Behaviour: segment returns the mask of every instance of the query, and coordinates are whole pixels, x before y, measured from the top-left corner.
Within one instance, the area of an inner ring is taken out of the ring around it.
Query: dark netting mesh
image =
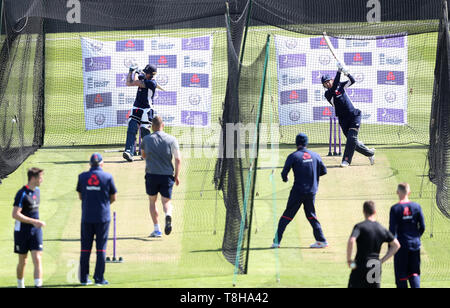
[[[240,134],[239,130],[228,131],[227,126],[240,124],[246,115],[243,112],[244,104],[239,102],[241,95],[240,88],[241,80],[251,72],[248,67],[240,66],[241,44],[244,33],[244,29],[248,20],[248,15],[249,6],[247,6],[245,11],[239,16],[232,18],[229,14],[225,15],[227,27],[228,73],[227,88],[222,119],[221,154],[216,164],[215,179],[216,187],[223,191],[223,196],[226,209],[226,217],[225,230],[222,248],[223,253],[226,259],[232,264],[236,264],[240,273],[246,272],[245,262],[248,233],[248,211],[244,208],[245,190],[250,157],[249,158],[247,149],[245,149],[245,154],[241,157],[239,140],[248,147],[248,139],[240,140]],[[241,226],[243,218],[245,231],[240,238]],[[232,145],[228,140],[233,140]]]
[[[433,97],[431,109],[430,130],[430,139],[428,155],[429,165],[429,180],[437,186],[436,193],[436,199],[437,205],[443,214],[450,219],[449,190],[450,147],[449,120],[450,112],[450,39],[448,25],[448,10],[446,5],[444,5],[439,30],[436,61]]]
[[[8,19],[2,18],[3,31],[7,34],[2,36],[2,45],[0,53],[0,132],[0,180],[16,170],[26,159],[30,155],[43,145],[44,129],[44,71],[45,61],[44,57],[45,47],[45,36],[42,18],[27,19],[15,24],[7,23]]]

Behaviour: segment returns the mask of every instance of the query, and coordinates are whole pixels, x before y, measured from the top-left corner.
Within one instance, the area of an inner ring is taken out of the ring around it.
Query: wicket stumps
[[[116,226],[116,212],[114,212],[113,215],[113,254],[112,258],[108,257],[106,258],[106,262],[109,263],[121,263],[123,262],[123,258],[121,257],[116,257],[116,243],[117,239]]]
[[[335,117],[330,117],[330,118],[329,122],[330,126],[329,132],[330,130],[329,139],[329,149],[328,156],[340,156],[342,155],[341,148],[341,130],[338,121],[339,120]],[[333,153],[332,150],[332,146],[333,148]]]

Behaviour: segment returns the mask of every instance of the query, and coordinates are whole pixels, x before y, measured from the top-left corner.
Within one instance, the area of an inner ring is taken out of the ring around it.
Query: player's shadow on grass
[[[51,163],[57,165],[75,165],[84,164],[89,165],[89,161],[83,160],[81,161],[66,161],[42,162],[38,162],[38,164],[49,163]],[[116,164],[129,163],[129,162],[124,160],[110,161],[106,161],[105,159],[104,164]],[[141,161],[140,159],[136,159],[135,161]]]
[[[293,246],[289,246],[291,247],[281,247],[276,249],[287,250],[293,250],[293,249],[297,250],[314,249],[309,247]],[[222,248],[218,248],[216,249],[212,249],[198,250],[194,250],[190,251],[190,253],[194,253],[213,252],[221,252],[222,250]],[[248,249],[251,251],[256,251],[275,250],[275,248],[267,247],[256,247]]]
[[[134,237],[117,237],[116,239],[117,241],[126,240],[131,240],[140,241],[149,242],[157,240],[162,240],[159,238],[150,238],[145,236],[141,237],[136,237],[138,236]],[[62,239],[45,239],[44,242],[79,242],[82,240],[79,238],[74,238],[66,239],[60,238]],[[113,241],[113,239],[112,237],[107,240],[109,241]]]

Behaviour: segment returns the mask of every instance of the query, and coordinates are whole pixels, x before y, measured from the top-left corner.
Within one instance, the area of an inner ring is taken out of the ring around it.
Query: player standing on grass
[[[155,116],[152,123],[152,127],[153,133],[145,137],[142,142],[142,156],[146,161],[146,173],[145,178],[147,195],[149,196],[150,210],[151,217],[154,224],[154,230],[149,237],[161,237],[162,235],[158,221],[158,211],[155,204],[160,193],[164,211],[166,215],[165,220],[165,234],[168,235],[172,232],[172,202],[171,204],[173,184],[179,185],[179,174],[181,162],[181,157],[178,143],[176,138],[164,132],[164,124],[161,117]],[[175,169],[173,166],[172,161],[173,157],[175,161]]]
[[[107,285],[108,283],[104,278],[107,242],[111,217],[110,210],[110,204],[116,200],[116,189],[112,176],[102,170],[103,164],[102,156],[98,153],[94,153],[91,157],[90,162],[90,170],[79,175],[77,190],[79,198],[82,202],[81,235],[80,278],[81,285],[88,285],[92,283],[89,279],[89,261],[94,238],[95,236],[96,244],[96,250],[97,256],[94,277],[96,285]]]
[[[315,214],[315,195],[318,189],[319,177],[325,175],[327,172],[326,168],[318,154],[306,149],[308,142],[308,138],[305,134],[301,133],[296,136],[297,150],[288,156],[281,175],[284,182],[288,182],[288,173],[292,168],[294,173],[294,184],[291,190],[287,205],[285,211],[280,219],[273,243],[272,248],[280,247],[283,234],[288,224],[292,221],[302,204],[304,205],[304,210],[306,217],[311,224],[316,242],[309,247],[314,248],[326,248],[328,244],[323,234],[321,226]]]
[[[420,252],[421,242],[420,238],[425,230],[424,216],[420,205],[409,200],[409,196],[411,192],[409,184],[405,183],[398,184],[397,193],[399,198],[399,202],[391,207],[390,216],[390,232],[395,235],[401,244],[401,248],[394,257],[394,265],[397,288],[407,288],[409,280],[410,288],[420,288]]]
[[[142,139],[143,138],[150,133],[150,128],[154,114],[153,105],[152,101],[157,88],[164,91],[164,89],[159,86],[154,79],[158,69],[153,65],[148,64],[143,70],[143,74],[136,75],[137,67],[135,66],[130,67],[126,83],[127,86],[137,86],[138,88],[135,101],[129,117],[126,142],[123,156],[127,161],[132,162],[135,149],[136,135],[140,127]]]
[[[350,99],[346,93],[346,89],[355,83],[355,80],[342,65],[338,62],[338,70],[334,79],[327,75],[321,77],[321,82],[326,89],[325,96],[328,101],[334,108],[343,132],[347,139],[344,152],[343,159],[341,163],[341,167],[346,167],[351,164],[353,155],[355,150],[363,155],[368,157],[372,166],[374,163],[374,155],[375,149],[369,149],[357,138],[361,122],[361,110],[355,108]],[[345,82],[340,82],[341,73],[343,73],[350,79]]]
[[[347,245],[347,263],[352,270],[348,285],[349,288],[380,288],[381,276],[381,265],[395,254],[400,247],[398,240],[386,229],[376,221],[376,214],[375,203],[372,201],[365,201],[363,207],[363,212],[365,217],[364,221],[355,225]],[[379,256],[382,244],[386,242],[389,243],[389,248],[385,256],[379,261]],[[351,259],[355,243],[357,246],[357,253],[354,261]]]
[[[13,208],[12,217],[16,220],[14,230],[14,252],[19,255],[19,262],[17,266],[17,280],[18,288],[25,288],[24,277],[25,267],[29,250],[31,254],[34,266],[34,279],[35,287],[42,287],[42,278],[43,274],[42,267],[42,261],[43,239],[42,227],[45,227],[45,222],[39,220],[40,190],[39,187],[43,181],[43,170],[38,168],[32,168],[28,170],[28,184],[21,188],[16,195]]]

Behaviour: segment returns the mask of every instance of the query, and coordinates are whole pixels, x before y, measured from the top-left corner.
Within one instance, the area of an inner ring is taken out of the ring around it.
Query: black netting
[[[44,129],[44,71],[45,61],[44,57],[45,47],[45,36],[42,18],[37,18],[12,26],[2,20],[3,29],[6,35],[2,36],[2,47],[0,53],[1,64],[0,71],[0,127],[1,131],[0,142],[0,179],[4,178],[18,168],[26,159],[30,155],[43,145]]]
[[[430,131],[430,138],[428,155],[429,163],[429,179],[437,186],[436,195],[436,201],[439,208],[446,217],[450,219],[449,193],[448,186],[450,178],[449,176],[450,142],[449,126],[450,108],[450,39],[448,27],[448,11],[446,5],[444,5],[439,34],[438,39],[433,95],[433,99],[431,108]]]

